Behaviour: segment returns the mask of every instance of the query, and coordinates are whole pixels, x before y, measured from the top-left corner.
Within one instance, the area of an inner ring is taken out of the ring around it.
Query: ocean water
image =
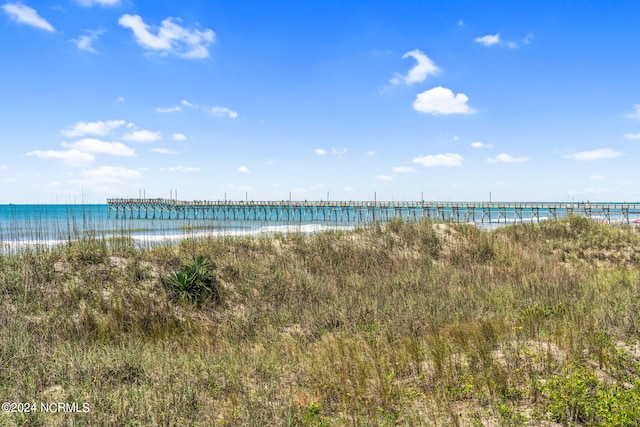
[[[292,210],[290,216],[286,207],[278,207],[278,220],[272,220],[270,215],[259,215],[257,210],[236,213],[223,219],[217,215],[205,218],[194,211],[187,212],[186,218],[162,217],[153,218],[149,213],[128,212],[117,217],[114,211],[109,212],[108,204],[58,204],[54,205],[0,205],[0,248],[7,251],[38,245],[50,246],[89,236],[105,238],[127,236],[141,246],[150,245],[192,237],[211,236],[237,236],[294,232],[311,233],[329,229],[348,229],[374,220],[383,222],[395,217],[407,219],[418,219],[425,217],[437,220],[475,223],[480,229],[492,229],[517,222],[537,222],[547,220],[552,216],[548,210],[541,209],[536,218],[528,211],[521,212],[522,218],[518,217],[514,208],[504,210],[490,209],[487,216],[477,212],[471,217],[463,217],[452,209],[421,208],[411,211],[405,207],[396,207],[385,209],[381,207],[369,207],[358,210],[354,208],[343,209],[339,214],[328,208],[309,209],[303,212]],[[622,222],[621,212],[612,210],[608,219],[612,222]],[[556,209],[556,217],[566,216],[566,210]],[[605,218],[594,213],[591,219],[602,220]],[[640,214],[629,215],[631,221],[640,218]]]
[[[237,236],[294,232],[311,233],[328,229],[351,228],[356,224],[331,221],[309,221],[298,218],[292,221],[273,221],[249,219],[229,220],[200,219],[192,217],[178,219],[165,217],[156,219],[116,218],[113,211],[109,213],[108,204],[53,204],[51,205],[0,205],[0,248],[5,251],[40,245],[51,246],[90,236],[105,238],[127,236],[141,246],[150,245],[193,237],[212,236],[231,237]]]

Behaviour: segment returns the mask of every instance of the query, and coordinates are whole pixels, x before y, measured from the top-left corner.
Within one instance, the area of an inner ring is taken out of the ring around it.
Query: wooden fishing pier
[[[539,222],[545,219],[557,219],[575,214],[609,223],[613,220],[629,224],[630,216],[640,216],[640,202],[589,202],[585,203],[541,202],[438,202],[416,201],[243,201],[186,201],[157,198],[153,199],[141,198],[117,198],[108,200],[108,218],[125,219],[183,219],[237,221],[247,220],[260,221],[307,222],[311,221],[326,222],[361,222],[384,221],[397,217],[409,220],[429,219],[438,221],[479,223],[510,223]]]

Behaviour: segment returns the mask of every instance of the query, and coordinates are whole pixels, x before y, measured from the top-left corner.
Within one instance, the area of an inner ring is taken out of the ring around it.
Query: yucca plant
[[[181,269],[171,274],[168,280],[168,284],[176,300],[180,302],[187,302],[199,305],[206,301],[210,300],[216,303],[220,302],[220,296],[219,283],[212,271],[212,266],[211,262],[208,258],[201,256],[197,256],[191,261],[183,265]]]

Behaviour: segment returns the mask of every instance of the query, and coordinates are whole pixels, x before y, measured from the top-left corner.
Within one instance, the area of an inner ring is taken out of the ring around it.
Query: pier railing
[[[305,201],[295,200],[265,201],[197,200],[191,201],[157,198],[115,198],[107,200],[109,217],[128,219],[192,219],[217,220],[297,221],[354,222],[382,221],[397,217],[416,220],[427,218],[440,221],[497,223],[520,222],[538,222],[545,219],[556,219],[575,214],[608,222],[615,221],[630,223],[630,217],[640,216],[640,202],[587,202],[583,203],[563,202],[464,202],[412,201]]]

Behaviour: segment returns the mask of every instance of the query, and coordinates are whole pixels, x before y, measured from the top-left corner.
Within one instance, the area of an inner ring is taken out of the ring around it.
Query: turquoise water
[[[326,207],[309,208],[302,211],[280,206],[271,206],[266,209],[241,209],[225,216],[211,211],[205,219],[203,213],[189,212],[185,218],[161,218],[159,214],[154,219],[147,213],[129,212],[117,218],[114,211],[109,212],[108,204],[67,204],[63,205],[0,205],[0,242],[3,248],[18,248],[36,244],[51,245],[89,236],[106,237],[129,236],[141,245],[208,235],[221,236],[235,236],[292,231],[310,233],[326,229],[349,228],[374,220],[382,222],[397,216],[406,219],[419,219],[423,217],[444,221],[472,222],[484,229],[490,229],[518,222],[532,222],[543,221],[551,217],[549,210],[541,209],[536,218],[531,218],[531,212],[522,212],[522,218],[518,218],[514,209],[488,211],[488,217],[476,212],[473,217],[462,217],[452,209],[438,209],[427,207],[411,211],[407,208],[397,207],[385,209],[378,206],[361,208],[343,207],[339,212]],[[620,212],[611,211],[611,222],[620,222]],[[557,217],[565,217],[566,211],[559,209],[555,212]],[[636,219],[639,215],[632,215],[631,220]]]
[[[3,248],[18,248],[34,245],[53,245],[89,236],[108,237],[128,236],[141,245],[151,245],[160,242],[207,235],[222,236],[238,236],[254,234],[297,231],[304,232],[313,232],[328,228],[344,227],[352,224],[339,224],[328,221],[321,223],[298,219],[294,221],[275,221],[248,219],[221,220],[196,218],[175,219],[161,218],[154,219],[116,218],[113,212],[109,213],[108,205],[70,204],[66,205],[0,205],[0,242]]]

